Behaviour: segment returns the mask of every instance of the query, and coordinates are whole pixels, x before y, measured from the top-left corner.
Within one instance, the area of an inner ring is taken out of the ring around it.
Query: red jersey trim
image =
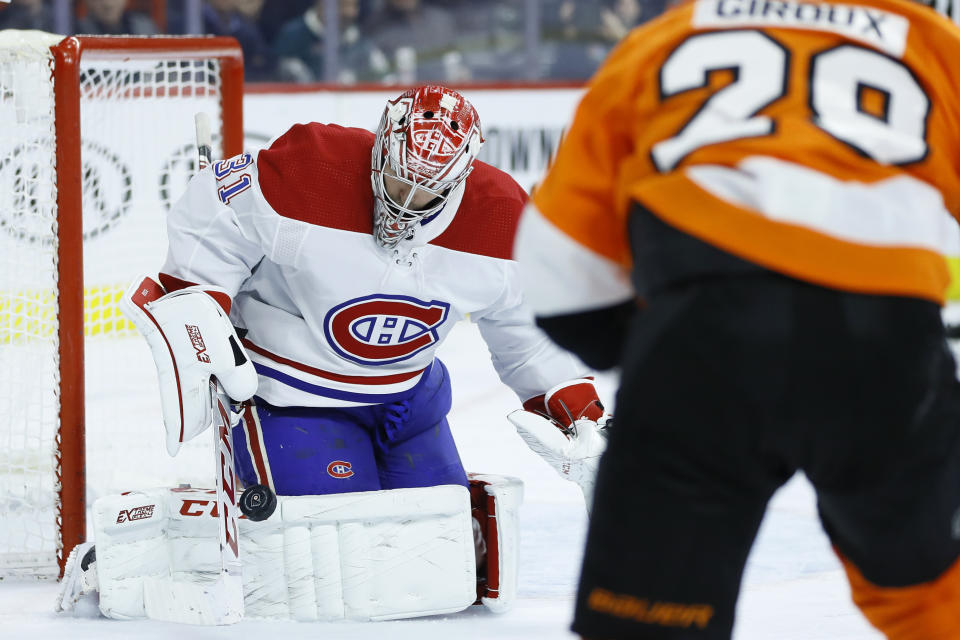
[[[339,374],[322,370],[282,357],[256,345],[247,339],[243,339],[242,343],[249,350],[271,360],[317,377],[343,383],[367,385],[383,385],[401,383],[419,376],[424,372],[426,368],[415,371],[381,376],[366,376]]]

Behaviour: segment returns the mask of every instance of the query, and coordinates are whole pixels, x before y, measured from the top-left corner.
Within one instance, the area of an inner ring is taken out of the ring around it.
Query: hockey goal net
[[[196,169],[193,114],[206,111],[214,124],[214,158],[235,155],[242,151],[242,59],[235,41],[229,38],[118,38],[54,36],[37,32],[0,31],[0,260],[0,576],[58,576],[68,551],[86,538],[86,506],[99,495],[151,486],[212,482],[212,452],[198,443],[173,460],[165,456],[154,366],[146,344],[116,307],[119,297],[136,275],[160,269],[166,250],[165,212]]]

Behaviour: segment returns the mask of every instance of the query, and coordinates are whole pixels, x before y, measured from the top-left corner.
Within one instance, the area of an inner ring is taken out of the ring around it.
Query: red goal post
[[[111,451],[97,452],[96,467],[115,467],[124,456],[154,466],[136,447],[163,448],[151,439],[159,426],[158,407],[123,409],[130,392],[119,390],[137,379],[135,391],[156,383],[134,335],[114,306],[120,292],[139,272],[159,269],[164,248],[163,213],[192,172],[192,111],[211,110],[220,158],[243,152],[243,63],[240,48],[232,37],[56,37],[45,33],[0,31],[0,119],[18,124],[0,137],[0,273],[0,364],[0,576],[58,575],[71,549],[86,538],[87,497],[124,489],[123,480],[108,480],[91,490],[87,448],[92,436]],[[178,479],[161,475],[154,482],[167,484]],[[50,68],[49,78],[36,70]],[[91,422],[92,407],[99,412]]]

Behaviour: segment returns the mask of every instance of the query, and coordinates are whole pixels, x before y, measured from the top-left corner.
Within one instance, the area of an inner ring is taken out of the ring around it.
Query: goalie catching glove
[[[214,297],[229,301],[229,297],[216,286],[191,286],[167,294],[161,285],[149,277],[143,277],[128,289],[120,303],[121,310],[133,322],[149,344],[157,367],[168,454],[175,456],[183,443],[198,435],[212,424],[209,379],[214,375],[225,392],[236,401],[248,400],[256,392],[258,381],[256,372],[239,341],[227,313]]]
[[[592,379],[580,378],[557,385],[544,394],[524,401],[524,409],[515,411],[507,416],[529,448],[549,463],[561,476],[578,484],[582,490],[588,511],[592,504],[593,491],[598,463],[606,447],[606,430],[612,423],[612,416],[606,414],[600,402]]]

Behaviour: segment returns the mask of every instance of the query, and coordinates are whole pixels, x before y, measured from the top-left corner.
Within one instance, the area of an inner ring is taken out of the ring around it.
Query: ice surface
[[[526,500],[521,512],[522,537],[518,602],[513,611],[499,617],[478,606],[456,615],[378,623],[298,623],[282,621],[243,621],[239,628],[201,628],[146,621],[120,622],[99,618],[94,611],[82,611],[76,616],[57,616],[51,612],[58,585],[38,582],[0,582],[0,638],[39,640],[127,639],[156,640],[178,637],[184,640],[267,636],[279,640],[316,639],[389,640],[495,640],[574,639],[569,629],[587,517],[577,488],[558,478],[551,468],[527,450],[504,416],[517,407],[517,398],[497,381],[484,346],[474,325],[460,324],[440,352],[450,369],[454,385],[454,409],[450,420],[467,470],[518,476],[525,481]],[[748,563],[734,636],[735,640],[877,640],[883,637],[869,626],[851,603],[843,572],[818,523],[813,495],[807,482],[799,475],[775,495]],[[605,402],[612,400],[614,378],[600,377]]]

